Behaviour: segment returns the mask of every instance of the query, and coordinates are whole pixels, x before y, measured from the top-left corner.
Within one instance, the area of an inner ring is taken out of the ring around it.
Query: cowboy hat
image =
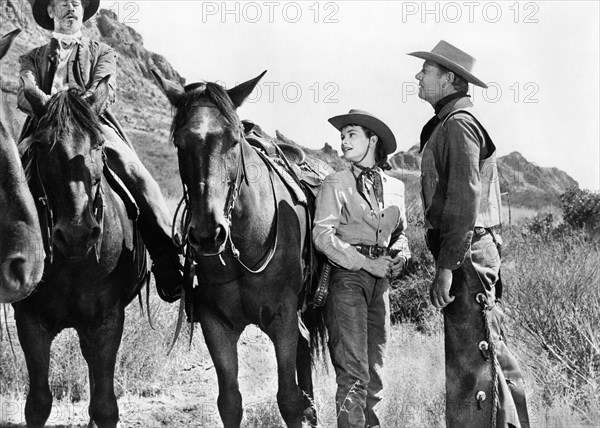
[[[54,20],[49,15],[47,10],[51,0],[35,0],[32,7],[33,16],[36,22],[42,27],[47,30],[54,31]],[[87,0],[87,4],[84,8],[83,22],[88,21],[91,17],[95,15],[98,10],[100,0]],[[83,5],[86,1],[86,0],[82,0]]]
[[[485,83],[472,74],[472,70],[475,63],[475,58],[466,53],[445,41],[441,40],[430,52],[425,52],[421,51],[409,53],[409,55],[436,63],[446,68],[460,76],[472,84],[485,88],[489,87]]]
[[[333,117],[328,120],[333,126],[341,132],[344,127],[351,124],[364,126],[376,134],[381,142],[382,147],[386,154],[390,154],[394,152],[397,146],[394,135],[388,126],[382,121],[370,113],[361,110],[351,109],[348,114],[341,115]]]

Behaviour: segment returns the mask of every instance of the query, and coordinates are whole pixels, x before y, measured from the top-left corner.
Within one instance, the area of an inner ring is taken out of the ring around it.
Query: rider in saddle
[[[106,44],[82,36],[81,26],[96,13],[99,7],[99,0],[36,0],[32,6],[34,19],[44,29],[52,31],[52,39],[48,44],[34,49],[20,58],[22,83],[26,80],[37,87],[46,100],[59,91],[75,88],[82,90],[84,97],[92,92],[103,78],[110,75],[108,104],[115,102],[116,52]],[[164,301],[173,302],[180,297],[182,280],[178,252],[170,237],[172,219],[158,185],[137,156],[115,117],[107,108],[100,118],[105,138],[105,148],[109,166],[118,176],[134,198],[140,210],[139,225],[144,241],[153,261],[152,270],[154,274],[159,295]],[[33,109],[25,97],[22,84],[18,96],[18,108],[29,115],[24,126],[19,145],[21,153],[25,152],[31,143],[31,135],[36,126]]]

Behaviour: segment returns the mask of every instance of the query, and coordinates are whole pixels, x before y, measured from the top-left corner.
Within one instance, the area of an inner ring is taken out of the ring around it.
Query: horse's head
[[[24,298],[31,292],[42,277],[44,264],[44,252],[39,223],[34,201],[29,190],[17,151],[16,145],[7,125],[4,121],[6,105],[2,98],[0,117],[0,205],[2,209],[0,215],[0,303],[9,303]],[[5,55],[15,37],[19,34],[21,30],[16,30],[0,38],[0,59]]]
[[[187,231],[188,241],[197,255],[206,255],[219,254],[224,250],[229,232],[229,218],[243,172],[243,127],[235,111],[252,91],[265,72],[253,79],[228,90],[215,83],[198,83],[189,85],[184,88],[161,77],[158,73],[154,73],[160,87],[166,95],[176,111],[171,131],[174,143],[178,150],[179,167],[182,180],[188,192],[191,211],[191,222]]]
[[[101,191],[101,184],[104,162],[103,143],[104,139],[99,118],[108,96],[108,76],[98,84],[94,93],[84,98],[80,92],[74,89],[59,92],[46,102],[43,97],[36,88],[25,86],[25,96],[30,103],[38,119],[38,124],[32,136],[36,162],[42,187],[46,195],[53,218],[52,239],[54,247],[68,259],[76,260],[86,258],[102,235],[102,225],[96,217],[96,212],[102,204]]]

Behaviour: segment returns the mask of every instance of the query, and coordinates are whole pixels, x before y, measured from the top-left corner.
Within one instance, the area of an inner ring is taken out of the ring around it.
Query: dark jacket
[[[80,43],[73,51],[70,57],[67,70],[68,74],[67,80],[70,88],[78,88],[83,91],[92,92],[104,77],[110,75],[108,105],[112,104],[115,100],[116,88],[115,84],[117,72],[116,65],[116,52],[109,46],[101,42],[82,37]],[[56,39],[52,39],[50,43],[34,49],[20,57],[20,77],[34,84],[46,98],[50,97],[52,85],[56,69],[56,54],[58,47]],[[24,125],[20,138],[21,140],[30,135],[35,127],[31,106],[25,97],[22,86],[18,92],[18,108],[29,115]],[[125,139],[125,135],[120,125],[108,108],[103,115],[104,119],[114,126]]]

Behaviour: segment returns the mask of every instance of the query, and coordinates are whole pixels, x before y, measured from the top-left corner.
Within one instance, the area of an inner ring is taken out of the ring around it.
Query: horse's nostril
[[[101,233],[101,229],[99,226],[95,226],[90,234],[89,241],[90,243],[94,243],[97,242],[100,237]]]
[[[199,240],[196,235],[196,230],[192,227],[190,227],[188,233],[188,242],[193,246],[198,246],[199,244]]]
[[[9,275],[16,280],[19,284],[25,284],[27,281],[26,265],[26,261],[24,257],[16,257],[10,262],[9,269]]]
[[[55,228],[53,235],[53,239],[56,244],[65,246],[68,245],[67,242],[66,237],[61,229],[57,228]]]
[[[215,232],[215,242],[217,243],[221,243],[225,241],[227,236],[226,233],[226,231],[224,227],[220,225],[218,225]]]

